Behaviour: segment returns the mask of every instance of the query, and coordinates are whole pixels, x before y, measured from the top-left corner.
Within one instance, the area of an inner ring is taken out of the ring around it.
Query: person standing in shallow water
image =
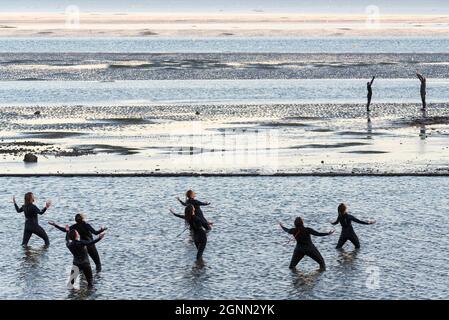
[[[367,95],[367,112],[370,112],[370,107],[372,96],[372,86],[375,79],[375,76],[373,76],[371,81],[369,82],[367,82],[367,90],[368,94]]]
[[[184,206],[192,205],[195,209],[195,215],[202,221],[203,225],[207,226],[206,230],[209,231],[210,229],[210,224],[206,218],[205,218],[203,213],[201,209],[201,206],[206,206],[210,205],[210,202],[203,202],[196,200],[196,193],[192,190],[188,190],[186,193],[186,202],[182,201],[178,196],[177,200]]]
[[[423,75],[418,72],[416,72],[416,76],[417,76],[421,83],[420,89],[420,93],[422,102],[422,110],[426,110],[426,79]]]
[[[41,210],[34,204],[35,200],[35,195],[31,192],[27,192],[24,197],[24,205],[20,207],[17,205],[15,197],[13,197],[13,202],[17,213],[23,212],[25,216],[25,222],[23,238],[22,242],[22,246],[27,246],[32,234],[34,234],[43,239],[47,248],[50,244],[49,239],[47,234],[43,228],[39,225],[38,220],[38,215],[43,215],[51,205],[51,201],[47,201],[44,208]]]
[[[192,205],[187,205],[185,209],[184,215],[176,214],[171,208],[170,211],[173,215],[177,217],[185,220],[189,225],[193,233],[193,238],[197,251],[196,259],[198,262],[202,262],[202,256],[207,244],[207,235],[205,230],[210,230],[212,224],[206,222],[198,216],[195,207]]]
[[[283,226],[281,222],[279,222],[280,227],[286,232],[294,236],[294,237],[297,242],[289,267],[290,269],[294,269],[304,256],[308,256],[318,263],[321,271],[325,271],[326,267],[324,259],[321,254],[318,250],[313,243],[311,239],[311,235],[316,236],[328,236],[334,233],[334,229],[326,233],[322,233],[318,232],[311,228],[306,228],[303,221],[301,217],[297,217],[294,223],[295,227],[290,229]]]
[[[331,223],[334,225],[340,223],[342,230],[339,240],[337,244],[336,249],[341,249],[348,240],[352,242],[356,249],[360,248],[360,243],[358,238],[352,226],[352,222],[353,222],[365,225],[370,225],[375,223],[375,220],[369,221],[362,221],[347,213],[347,206],[343,203],[338,206],[338,216],[336,221]]]
[[[93,235],[98,235],[102,233],[108,229],[103,227],[96,231],[90,224],[86,222],[86,218],[84,214],[75,214],[75,225],[70,226],[70,230],[76,230],[80,236],[80,239],[84,241],[89,241],[93,240]],[[89,255],[94,262],[96,267],[96,271],[99,272],[102,270],[100,257],[96,248],[95,244],[90,244],[92,245],[87,245],[87,250]],[[61,231],[66,232],[65,228],[58,225],[52,221],[47,222],[56,228]]]
[[[88,283],[88,287],[93,287],[93,278],[92,271],[89,260],[88,256],[87,247],[94,245],[103,238],[105,234],[101,233],[97,239],[88,241],[80,239],[80,234],[74,229],[70,230],[68,224],[65,229],[66,231],[66,245],[68,249],[69,249],[73,256],[73,265],[77,267],[79,271],[83,273]],[[76,279],[73,279],[72,285]]]

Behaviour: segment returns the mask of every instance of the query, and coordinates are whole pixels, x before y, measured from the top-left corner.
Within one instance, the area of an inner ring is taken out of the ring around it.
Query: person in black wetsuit
[[[297,242],[290,264],[289,268],[294,269],[304,256],[308,256],[318,263],[320,267],[320,270],[324,271],[326,267],[324,259],[318,250],[313,243],[311,239],[311,235],[318,236],[327,236],[333,234],[335,230],[332,230],[326,233],[322,233],[318,232],[311,228],[306,228],[301,217],[297,217],[294,222],[295,228],[290,229],[283,226],[282,223],[279,223],[280,227],[286,232],[294,236]]]
[[[88,287],[92,287],[93,283],[93,278],[92,271],[89,260],[88,255],[87,247],[93,245],[99,241],[103,238],[105,234],[101,233],[97,239],[92,239],[88,241],[80,239],[80,235],[76,229],[70,230],[68,224],[65,229],[66,233],[66,245],[68,249],[69,249],[73,256],[73,265],[78,267],[79,271],[83,273],[88,283]]]
[[[177,200],[184,206],[192,205],[195,209],[195,215],[202,220],[203,224],[208,226],[206,230],[208,231],[211,229],[210,226],[211,223],[208,222],[204,216],[204,215],[201,209],[201,206],[207,206],[211,204],[208,202],[202,202],[195,199],[196,195],[194,191],[190,190],[189,189],[186,193],[186,202],[182,201],[178,196]]]
[[[27,246],[32,234],[34,234],[43,239],[45,243],[45,246],[49,246],[50,244],[47,234],[43,228],[39,225],[38,220],[38,215],[44,214],[51,205],[51,201],[47,201],[44,208],[41,210],[34,204],[35,200],[34,194],[31,192],[27,192],[24,197],[24,205],[21,207],[18,206],[16,202],[15,197],[13,197],[13,201],[15,208],[18,213],[23,212],[25,216],[25,224],[23,237],[22,246]]]
[[[370,110],[370,106],[372,97],[372,85],[375,79],[375,77],[373,76],[371,81],[369,82],[367,82],[367,92],[368,90],[367,99],[367,112],[371,111]]]
[[[210,230],[211,224],[206,222],[197,215],[195,207],[192,205],[187,205],[185,209],[185,214],[183,215],[176,214],[171,208],[170,211],[174,216],[181,218],[187,221],[193,233],[193,238],[197,251],[196,259],[198,261],[202,260],[202,256],[207,244],[207,239],[206,230]]]
[[[422,106],[423,104],[422,110],[426,110],[426,78],[421,74],[417,71],[416,74],[421,83],[420,89],[420,93],[422,101]]]
[[[98,230],[98,231],[93,228],[90,224],[85,221],[85,214],[75,214],[75,225],[70,226],[70,230],[75,230],[80,234],[80,239],[85,241],[89,241],[93,240],[93,235],[98,235],[107,230],[107,228],[103,227]],[[96,271],[100,272],[102,268],[101,265],[101,261],[97,250],[95,244],[87,245],[87,250],[89,255],[94,262],[96,267]],[[47,222],[61,231],[66,232],[65,228],[58,225],[52,221]]]
[[[375,224],[375,221],[362,221],[347,213],[347,206],[343,203],[338,206],[338,216],[336,221],[331,223],[334,225],[340,223],[342,230],[336,249],[341,249],[348,240],[352,242],[357,249],[360,248],[360,243],[358,238],[352,227],[352,222],[353,222],[365,225]]]

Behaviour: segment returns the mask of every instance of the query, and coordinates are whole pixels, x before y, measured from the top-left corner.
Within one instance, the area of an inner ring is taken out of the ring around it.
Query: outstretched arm
[[[340,215],[339,215],[336,220],[335,222],[331,222],[332,225],[337,225],[340,221]]]
[[[191,201],[194,206],[205,206],[210,205],[210,202],[202,202],[197,200],[193,200]]]
[[[80,240],[81,243],[87,246],[94,244],[98,242],[103,238],[105,234],[103,233],[101,233],[100,236],[95,239],[91,240]]]
[[[108,229],[106,228],[102,228],[98,230],[98,231],[93,228],[90,224],[86,223],[86,226],[89,231],[93,234],[98,235],[102,233],[104,231]]]
[[[349,215],[350,220],[356,223],[360,224],[367,225],[371,224],[371,222],[360,220],[351,215],[350,217]]]
[[[170,211],[173,215],[177,217],[185,220],[185,216],[175,213],[174,210],[170,209]]]
[[[183,206],[187,206],[187,204],[178,197],[176,198]]]
[[[65,227],[62,227],[58,225],[54,222],[53,221],[49,221],[48,223],[53,226],[57,229],[63,232],[67,232]]]
[[[290,234],[294,234],[295,233],[295,229],[293,228],[289,229],[291,228],[288,228],[284,227],[282,223],[279,222],[279,224],[283,231],[284,230],[286,232]]]
[[[328,236],[334,233],[334,230],[328,231],[330,232],[322,233],[318,232],[315,230],[311,228],[307,228],[307,229],[311,235],[323,237],[321,236]]]
[[[372,85],[375,79],[375,76],[373,76],[371,82],[370,83],[370,87]]]
[[[15,196],[13,196],[13,203],[18,214],[19,213],[24,211],[23,205],[22,207],[20,207],[18,206],[16,202]]]
[[[424,76],[417,72],[416,74],[420,81],[423,82],[425,78],[424,77]]]

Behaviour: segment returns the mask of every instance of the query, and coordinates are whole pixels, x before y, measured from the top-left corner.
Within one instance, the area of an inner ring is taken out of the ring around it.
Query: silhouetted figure
[[[370,111],[370,107],[372,96],[372,85],[375,79],[374,75],[372,79],[370,82],[367,82],[367,92],[368,90],[367,99],[367,109],[368,113]]]
[[[421,97],[422,101],[423,108],[421,109],[425,110],[426,108],[426,79],[424,76],[417,72],[416,74],[421,83],[420,90]]]

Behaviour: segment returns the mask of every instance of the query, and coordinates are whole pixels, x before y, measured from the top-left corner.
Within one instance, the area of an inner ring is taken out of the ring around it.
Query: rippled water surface
[[[449,45],[449,38],[397,37],[374,38],[368,37],[317,37],[303,38],[255,37],[249,38],[245,37],[219,38],[212,37],[208,38],[159,38],[137,37],[71,38],[6,38],[0,39],[0,52],[192,52],[196,53],[205,52],[298,52],[316,53],[323,52],[339,53],[343,52],[372,53],[398,52],[403,53],[435,53],[446,52]]]
[[[0,81],[0,104],[7,105],[61,105],[65,104],[76,105],[84,104],[95,105],[132,105],[162,103],[257,103],[266,102],[323,103],[364,103],[366,99],[366,79],[351,79],[327,80],[323,79],[293,80],[282,80],[261,79],[257,80],[155,80],[102,82],[78,81],[28,81],[22,82]],[[419,81],[412,79],[382,79],[376,81],[375,96],[376,102],[410,103],[419,102]],[[448,98],[449,80],[445,79],[429,79],[430,83],[428,93],[432,98],[432,102],[446,102]]]
[[[225,299],[261,298],[272,299],[378,299],[421,298],[448,299],[447,265],[449,261],[447,229],[449,204],[446,195],[449,191],[448,179],[432,177],[348,177],[323,178],[317,177],[163,178],[4,178],[0,179],[3,217],[0,227],[0,268],[1,298],[42,299],[105,299],[109,298],[164,299],[188,298]],[[289,226],[297,215],[303,216],[307,225],[322,231],[330,229],[329,221],[336,217],[336,207],[341,200],[347,202],[356,217],[377,219],[378,223],[372,226],[354,226],[362,242],[362,249],[356,253],[348,244],[342,253],[334,249],[340,230],[334,236],[314,239],[329,267],[325,273],[317,273],[315,263],[306,257],[300,264],[297,272],[290,272],[288,265],[294,246],[276,224],[280,220]],[[97,245],[104,265],[103,273],[95,276],[95,291],[89,292],[85,289],[73,292],[66,289],[65,282],[72,257],[65,247],[63,234],[47,224],[50,219],[62,224],[71,222],[75,213],[85,211],[95,227],[104,225],[110,228],[106,238]],[[204,268],[194,264],[195,251],[187,232],[180,234],[185,226],[181,220],[169,215],[168,208],[182,209],[174,198],[189,188],[196,189],[200,200],[212,201],[212,205],[204,210],[206,216],[215,222],[215,228],[209,235]],[[55,204],[39,221],[47,231],[52,244],[48,250],[41,249],[41,239],[32,237],[29,250],[20,248],[24,217],[14,212],[10,198],[14,193],[18,196],[33,189],[40,205],[49,197]]]

